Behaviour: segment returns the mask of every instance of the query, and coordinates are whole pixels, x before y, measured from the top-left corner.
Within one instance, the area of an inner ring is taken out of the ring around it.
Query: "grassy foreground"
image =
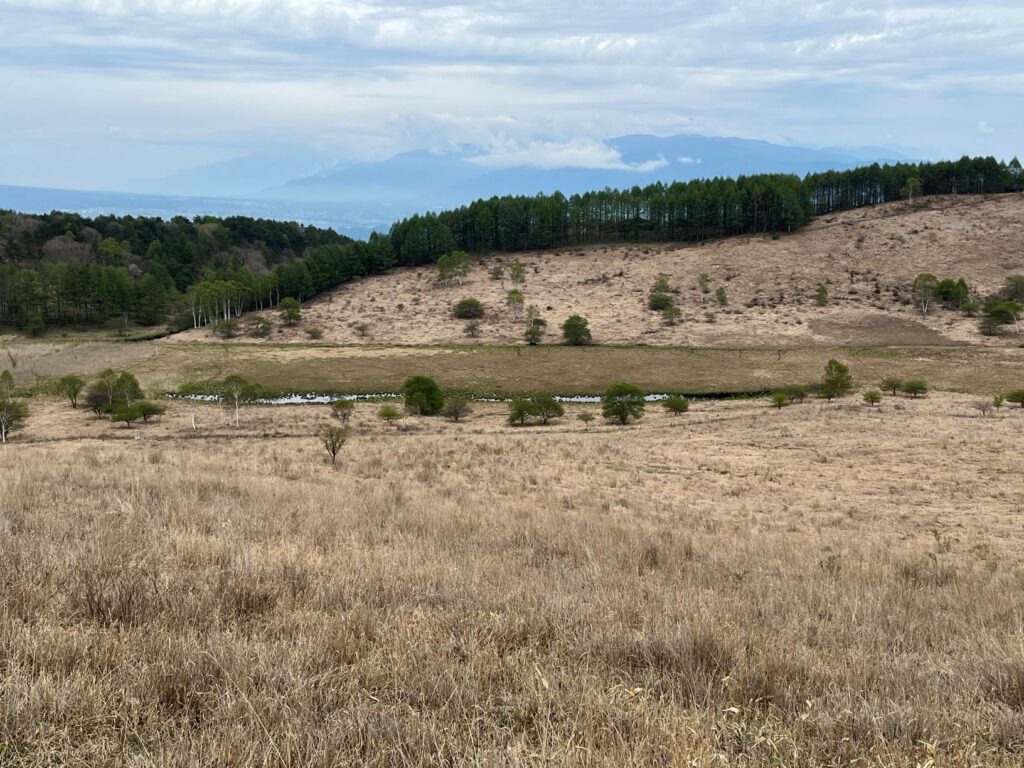
[[[858,385],[872,386],[885,376],[925,378],[934,389],[986,394],[1024,387],[1024,349],[969,346],[958,347],[743,349],[697,349],[661,347],[471,346],[363,346],[184,343],[167,340],[130,343],[12,343],[5,346],[20,361],[14,373],[27,385],[34,375],[58,375],[70,372],[91,375],[108,366],[133,371],[146,388],[170,390],[187,381],[239,373],[256,382],[284,390],[351,393],[397,391],[408,376],[419,373],[436,378],[442,386],[483,394],[551,389],[567,394],[599,393],[613,381],[628,380],[648,390],[699,393],[760,391],[791,383],[807,383],[820,380],[825,363],[831,356],[848,362]]]
[[[371,405],[359,405],[340,471],[330,471],[313,436],[328,420],[326,407],[254,408],[235,431],[213,406],[174,404],[158,425],[126,431],[55,403],[41,406],[21,441],[0,454],[0,764],[279,766],[624,765],[839,766],[1014,765],[1024,749],[1024,607],[1015,597],[1024,589],[1024,495],[1016,449],[1024,416],[1018,408],[982,419],[969,397],[941,395],[922,400],[885,400],[880,408],[816,402],[775,411],[755,402],[699,403],[683,418],[653,410],[638,427],[582,429],[571,414],[550,429],[509,429],[500,406],[482,405],[466,424],[409,418],[401,431],[376,423]]]

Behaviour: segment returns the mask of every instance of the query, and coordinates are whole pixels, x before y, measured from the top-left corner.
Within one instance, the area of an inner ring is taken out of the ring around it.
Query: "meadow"
[[[478,404],[467,422],[409,417],[392,427],[376,420],[374,403],[359,403],[336,471],[315,436],[332,419],[323,405],[245,409],[238,429],[217,406],[174,402],[156,424],[123,428],[58,402],[34,399],[30,424],[0,455],[0,765],[20,766],[781,765],[1019,765],[1024,743],[1024,549],[1019,445],[1024,409],[1006,407],[984,417],[973,395],[933,394],[921,399],[887,398],[876,408],[850,398],[770,409],[764,400],[699,401],[681,417],[654,407],[631,427],[581,424],[578,405],[549,427],[511,428],[501,404]]]

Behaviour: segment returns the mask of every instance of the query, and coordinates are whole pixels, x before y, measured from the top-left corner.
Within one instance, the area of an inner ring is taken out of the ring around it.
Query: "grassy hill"
[[[909,203],[899,202],[824,216],[794,234],[742,236],[701,244],[599,246],[479,257],[462,283],[439,284],[435,265],[401,269],[348,283],[305,304],[302,324],[289,328],[279,326],[275,312],[261,313],[276,326],[264,343],[310,342],[310,329],[327,344],[463,344],[523,343],[524,317],[506,306],[507,291],[517,287],[548,323],[544,344],[560,342],[558,327],[572,313],[588,318],[596,344],[725,347],[1016,345],[1020,339],[1011,332],[995,338],[980,335],[977,320],[955,310],[937,307],[924,318],[913,300],[911,286],[919,272],[964,280],[978,300],[1001,288],[1007,276],[1024,272],[1024,195],[933,197]],[[658,274],[666,275],[682,317],[673,327],[646,306],[648,293]],[[477,298],[487,307],[475,337],[466,336],[466,321],[452,317],[452,306],[465,296]],[[508,267],[517,260],[525,266],[525,284],[511,283]],[[214,338],[208,328],[177,334],[177,340],[208,340]],[[253,317],[243,318],[239,341],[261,341],[245,335]],[[816,296],[819,284],[827,287],[828,304],[819,307]],[[725,289],[725,306],[715,298],[719,287]],[[490,272],[501,267],[505,276],[495,280]],[[707,287],[701,288],[700,275],[707,274]]]

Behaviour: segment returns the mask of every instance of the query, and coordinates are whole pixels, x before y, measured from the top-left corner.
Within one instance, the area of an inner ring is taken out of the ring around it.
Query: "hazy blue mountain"
[[[0,209],[14,210],[25,213],[46,213],[54,210],[76,212],[89,217],[105,215],[158,217],[169,219],[179,215],[189,218],[204,215],[224,217],[236,215],[296,222],[330,228],[354,238],[366,239],[372,231],[386,231],[394,221],[416,212],[416,208],[349,203],[302,201],[285,201],[266,199],[159,195],[104,191],[72,190],[0,185]]]
[[[911,159],[902,152],[878,147],[813,149],[752,140],[685,135],[666,137],[631,135],[605,141],[620,157],[611,168],[580,168],[492,167],[483,149],[467,146],[444,152],[422,150],[403,153],[382,161],[338,164],[321,152],[303,147],[269,146],[240,157],[184,170],[165,178],[139,182],[127,191],[88,191],[0,186],[0,207],[34,213],[65,209],[92,216],[101,214],[162,216],[245,215],[328,226],[354,237],[366,237],[373,229],[386,231],[392,222],[418,211],[451,207],[498,195],[562,192],[568,195],[608,187],[618,188],[703,177],[728,176],[765,172],[805,173],[830,169],[843,169],[876,161]]]
[[[264,189],[281,185],[295,178],[307,176],[333,164],[332,156],[308,147],[287,145],[268,145],[251,151],[241,156],[185,169],[165,177],[139,180],[128,185],[123,191],[147,194],[212,197],[256,197]]]
[[[632,135],[609,140],[605,143],[620,154],[620,168],[538,168],[527,166],[491,168],[483,151],[469,146],[445,153],[424,151],[404,153],[383,161],[353,164],[295,180],[268,191],[267,195],[287,199],[414,203],[426,208],[456,205],[495,195],[549,193],[557,190],[569,195],[606,187],[623,187],[697,178],[771,172],[804,174],[823,170],[850,168],[867,162],[910,159],[900,151],[876,147],[813,149],[745,139],[682,135],[667,137]]]

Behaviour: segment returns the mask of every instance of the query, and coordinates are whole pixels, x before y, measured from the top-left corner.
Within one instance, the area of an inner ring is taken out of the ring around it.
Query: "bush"
[[[14,399],[3,393],[0,393],[0,444],[6,444],[11,434],[22,428],[28,416],[28,408],[24,402]]]
[[[448,398],[443,409],[442,414],[445,418],[457,423],[463,418],[467,417],[472,411],[471,407],[467,399],[453,396]]]
[[[677,415],[688,412],[690,405],[689,399],[680,395],[672,395],[663,401],[662,406],[673,415]]]
[[[531,417],[535,415],[536,411],[532,401],[526,398],[518,397],[514,397],[509,404],[509,413],[508,420],[510,425],[525,425]]]
[[[602,416],[609,421],[617,421],[622,425],[626,425],[631,419],[637,420],[642,417],[645,407],[644,392],[637,386],[627,383],[614,383],[606,391],[602,400]]]
[[[588,322],[585,318],[579,315],[572,315],[561,326],[564,340],[569,345],[586,345],[591,343],[592,338]]]
[[[841,397],[852,390],[852,377],[848,367],[835,359],[830,359],[826,365],[826,372],[820,390],[820,394],[830,401],[835,398]]]
[[[1024,389],[1016,389],[1018,390],[1013,390],[1007,393],[1004,398],[1006,402],[1018,404],[1024,409]]]
[[[786,394],[787,398],[790,403],[802,402],[808,397],[808,388],[801,385],[789,385],[779,390]]]
[[[552,419],[564,416],[564,407],[552,394],[540,393],[527,397],[518,397],[511,399],[509,407],[509,423],[513,425],[523,425],[535,419],[546,426]]]
[[[661,313],[664,321],[666,325],[674,326],[678,321],[682,314],[681,309],[674,304],[663,309]]]
[[[880,385],[881,390],[890,392],[894,396],[903,388],[904,384],[903,380],[892,377],[883,379]]]
[[[167,409],[161,404],[144,400],[137,403],[136,404],[144,423],[148,423],[151,418],[164,415]]]
[[[701,273],[698,278],[698,283],[702,294],[708,294],[710,291],[710,281],[708,273]]]
[[[407,411],[423,416],[430,416],[437,415],[442,409],[444,405],[444,394],[434,379],[424,376],[413,376],[406,380],[403,386],[403,392],[405,407]]]
[[[383,404],[377,412],[378,418],[388,423],[396,422],[402,418],[402,414],[391,404]]]
[[[485,313],[484,305],[478,300],[472,297],[468,297],[461,300],[454,305],[452,312],[453,316],[459,319],[478,319],[483,317]]]
[[[905,394],[914,398],[926,394],[928,391],[928,386],[924,380],[909,380],[904,382],[901,391]]]
[[[72,408],[77,408],[78,398],[85,386],[85,380],[76,375],[70,374],[61,377],[58,381],[57,386],[58,392],[68,399]]]
[[[331,403],[330,406],[332,415],[344,425],[348,423],[355,409],[355,402],[351,400],[338,400]]]
[[[347,441],[350,433],[347,427],[330,426],[321,433],[321,441],[330,458],[332,468],[336,468],[337,457],[343,447]]]
[[[323,331],[318,327],[309,327],[305,329],[305,331],[308,337],[312,340],[318,340],[322,339],[323,335]]]
[[[719,286],[715,292],[716,300],[720,306],[726,306],[728,302],[727,297],[726,290],[724,286]]]
[[[786,406],[790,403],[789,397],[785,391],[780,390],[770,394],[770,400],[772,407],[779,409]]]
[[[130,428],[131,423],[142,417],[142,412],[138,405],[125,404],[121,404],[114,407],[110,413],[110,420],[115,423],[119,422],[124,423],[127,428]]]
[[[544,332],[542,327],[532,323],[524,332],[524,338],[529,345],[537,345],[541,340]]]
[[[249,336],[260,338],[265,338],[270,335],[272,328],[272,324],[267,320],[261,316],[257,316],[251,321],[247,332]]]
[[[663,294],[667,294],[676,292],[671,288],[667,274],[659,273],[656,277],[651,289],[652,294],[658,293]]]
[[[465,335],[471,338],[478,338],[481,331],[481,325],[479,321],[474,320],[467,323],[466,324],[463,330]]]
[[[874,407],[880,403],[882,398],[881,393],[877,390],[867,390],[862,397],[864,403]]]
[[[238,321],[233,319],[222,321],[214,325],[212,331],[216,337],[226,339],[231,339],[235,338],[239,335],[240,329]]]
[[[289,297],[282,300],[278,306],[278,310],[282,324],[289,327],[297,325],[301,320],[301,306],[296,299]]]
[[[588,411],[584,411],[576,417],[584,424],[584,428],[588,429],[590,424],[594,421],[595,418],[593,414]]]
[[[672,296],[666,293],[654,292],[649,294],[648,303],[649,310],[661,312],[673,306],[674,302]]]
[[[564,408],[562,404],[556,400],[552,394],[542,393],[532,396],[536,416],[542,424],[547,425],[551,419],[562,417],[564,414]]]
[[[817,305],[822,307],[827,305],[829,296],[827,287],[823,284],[819,284],[816,293],[816,301]]]
[[[992,404],[995,409],[1000,409],[1003,405],[1005,401],[1005,396],[1001,394],[995,394],[992,399]]]
[[[990,327],[995,326],[996,330],[1002,326],[1018,323],[1021,312],[1021,304],[1014,300],[994,300],[986,302],[984,308],[983,329],[985,333],[985,321],[987,320]],[[994,335],[994,333],[988,333],[985,335]]]

